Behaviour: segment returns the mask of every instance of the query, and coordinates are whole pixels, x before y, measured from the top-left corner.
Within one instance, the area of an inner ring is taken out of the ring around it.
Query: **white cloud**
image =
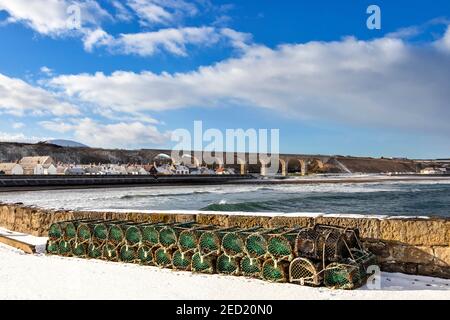
[[[153,55],[157,52],[164,51],[180,56],[187,56],[187,45],[205,46],[209,46],[223,40],[229,41],[234,48],[244,49],[249,45],[245,44],[251,40],[251,36],[228,28],[219,29],[204,26],[204,27],[167,28],[154,31],[129,34],[121,34],[117,37],[113,37],[101,29],[97,29],[86,34],[84,38],[84,46],[87,51],[92,51],[94,47],[106,47],[111,53],[128,54],[133,54],[141,56],[149,56]]]
[[[73,105],[62,100],[55,94],[47,91],[39,87],[35,87],[27,83],[20,79],[8,77],[0,73],[0,111],[10,114],[20,116],[27,114],[36,115],[48,114],[59,115],[73,115],[78,114],[78,109]]]
[[[40,70],[43,74],[51,76],[53,74],[53,70],[50,68],[46,66],[44,66],[40,68]]]
[[[154,24],[168,24],[173,23],[185,16],[194,16],[198,13],[198,9],[194,3],[181,0],[128,0],[127,3],[135,12],[139,18],[141,24],[146,26]]]
[[[16,129],[20,129],[24,127],[25,125],[24,123],[20,122],[14,122],[12,125],[13,128]]]
[[[109,148],[133,148],[147,146],[159,146],[170,140],[170,133],[161,133],[155,126],[143,123],[139,121],[129,122],[121,122],[110,124],[103,124],[95,121],[89,118],[73,119],[66,123],[62,123],[59,121],[46,121],[39,123],[46,129],[61,133],[66,133],[71,132],[76,140],[91,146]]]
[[[82,27],[97,25],[102,20],[106,18],[111,18],[108,12],[101,8],[96,1],[90,0],[79,1],[57,0],[0,0],[0,11],[6,11],[9,15],[8,21],[14,23],[18,22],[23,23],[32,29],[43,35],[58,36],[65,35],[73,31],[70,24],[68,23],[70,15],[68,11],[69,6],[76,5],[80,8],[81,16],[81,23]],[[80,33],[84,30],[78,30]]]
[[[378,127],[383,126],[410,128],[432,131],[450,129],[448,125],[450,117],[448,81],[450,77],[450,60],[445,52],[436,49],[435,44],[411,45],[400,39],[384,38],[368,41],[360,41],[353,38],[347,38],[341,41],[329,42],[311,42],[303,44],[286,44],[273,49],[263,46],[249,46],[240,58],[229,59],[211,66],[200,67],[197,71],[170,74],[165,72],[160,74],[149,72],[136,73],[120,71],[107,75],[102,73],[58,76],[51,81],[52,85],[62,89],[68,95],[101,107],[123,112],[133,112],[153,110],[164,110],[197,106],[211,107],[226,104],[253,106],[273,110],[276,114],[304,119],[322,120],[357,125],[374,124]],[[448,32],[441,41],[446,44]]]
[[[22,133],[17,133],[12,134],[0,131],[0,141],[9,142],[14,142],[31,143],[35,143],[41,141],[51,140],[52,138],[45,137],[27,136]]]

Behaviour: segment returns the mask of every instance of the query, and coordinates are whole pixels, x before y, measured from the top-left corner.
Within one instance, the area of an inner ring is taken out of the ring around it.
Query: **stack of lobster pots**
[[[128,221],[79,219],[55,223],[50,226],[47,247],[48,254],[131,263],[209,274],[218,273],[226,275],[244,276],[258,278],[273,282],[288,282],[316,286],[324,284],[331,288],[353,289],[363,284],[366,278],[368,266],[376,262],[374,256],[362,248],[358,230],[324,225],[316,225],[310,228],[294,228],[282,227],[269,229],[260,227],[248,228],[232,227],[226,228],[213,225],[201,225],[194,222],[180,223],[139,223]]]

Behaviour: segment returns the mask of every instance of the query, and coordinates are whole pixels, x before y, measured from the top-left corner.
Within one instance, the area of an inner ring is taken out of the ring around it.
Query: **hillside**
[[[149,163],[158,153],[170,153],[170,151],[157,149],[127,150],[90,148],[86,147],[64,147],[46,143],[30,144],[20,143],[0,142],[0,162],[15,162],[25,156],[40,156],[49,155],[57,162],[84,164],[99,163]],[[310,166],[309,172],[347,172],[343,169],[342,164],[352,172],[371,173],[396,172],[416,172],[416,163],[409,160],[396,160],[384,159],[362,158],[336,156],[325,165],[325,170],[315,170]],[[254,165],[249,166],[250,172],[259,172],[259,166]],[[335,160],[338,160],[341,166],[337,166]]]

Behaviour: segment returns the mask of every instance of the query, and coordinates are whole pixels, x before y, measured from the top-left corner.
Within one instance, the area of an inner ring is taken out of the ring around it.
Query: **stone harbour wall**
[[[378,257],[379,263],[383,271],[432,276],[450,279],[450,218],[433,218],[384,217],[385,218],[336,215],[302,216],[298,217],[286,215],[273,216],[255,215],[229,215],[222,213],[215,214],[198,212],[190,213],[172,213],[96,212],[53,210],[48,210],[20,205],[0,204],[0,226],[10,230],[40,236],[46,236],[50,225],[54,222],[80,218],[91,218],[129,220],[137,222],[178,222],[195,221],[202,224],[214,224],[224,226],[235,226],[246,227],[261,226],[265,227],[288,226],[308,227],[317,224],[337,225],[347,227],[359,228],[364,246]]]

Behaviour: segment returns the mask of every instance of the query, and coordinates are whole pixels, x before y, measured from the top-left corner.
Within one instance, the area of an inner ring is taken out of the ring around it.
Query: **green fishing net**
[[[59,242],[54,240],[48,240],[47,243],[46,248],[46,252],[50,254],[58,254],[59,252]]]
[[[225,234],[225,235],[222,240],[222,247],[225,253],[230,256],[236,256],[241,255],[244,253],[245,247],[245,240],[242,235],[241,235],[237,232],[232,232]]]
[[[80,243],[76,241],[72,244],[72,252],[73,256],[80,257],[80,258],[85,257],[86,257],[87,253],[87,244],[83,243]]]
[[[110,243],[117,244],[122,243],[125,239],[124,233],[120,225],[111,225],[109,229],[108,236],[108,240]]]
[[[153,258],[152,251],[151,247],[150,247],[146,245],[141,245],[138,247],[137,254],[138,262],[144,265],[151,265],[153,262]]]
[[[102,246],[102,258],[106,260],[115,261],[117,261],[118,257],[117,249],[116,246],[108,243]]]
[[[172,258],[170,252],[165,248],[158,248],[155,252],[155,264],[161,267],[169,267],[171,266]]]
[[[101,257],[102,255],[102,246],[94,243],[90,243],[88,246],[88,257],[90,258],[97,259]]]
[[[95,225],[93,231],[93,240],[100,241],[98,242],[103,242],[107,240],[108,236],[108,229],[106,224],[104,223],[99,223]]]
[[[332,263],[326,267],[324,273],[324,283],[328,288],[339,289],[355,289],[363,284],[363,279],[361,278],[361,274],[359,266],[355,265],[346,264],[338,263]]]
[[[153,226],[142,226],[141,228],[142,238],[142,242],[147,245],[151,247],[158,245],[159,241],[159,233],[155,227]]]
[[[128,244],[133,245],[139,244],[142,240],[142,233],[138,226],[129,226],[126,230],[125,234],[125,238],[126,238]]]
[[[264,263],[262,269],[262,275],[263,279],[264,279],[271,282],[286,282],[287,280],[286,264],[283,262],[278,262],[272,259],[267,259]]]
[[[225,254],[221,254],[217,259],[217,272],[221,274],[234,275],[238,275],[239,273],[239,258],[231,257],[230,257]]]
[[[91,240],[92,235],[91,232],[91,227],[87,223],[83,223],[78,226],[77,233],[78,240],[85,241]]]
[[[65,240],[71,240],[76,238],[77,233],[77,229],[74,223],[72,222],[68,222],[65,224],[64,231],[64,236]]]
[[[66,240],[60,240],[59,243],[59,250],[58,250],[60,255],[67,256],[71,254],[71,247],[68,241]]]
[[[175,230],[171,227],[166,226],[168,227],[165,227],[159,231],[159,242],[163,247],[170,248],[176,245],[177,243],[177,238]]]
[[[194,250],[197,248],[199,240],[198,237],[198,232],[194,230],[185,230],[180,233],[178,241],[178,246],[180,250],[185,252]]]
[[[53,240],[57,240],[61,239],[63,235],[63,231],[60,224],[58,223],[52,223],[49,229],[48,234],[50,239]]]
[[[246,255],[247,256],[244,256],[240,262],[241,271],[243,275],[253,277],[260,277],[262,268],[262,264],[260,260],[260,259],[253,258]]]
[[[276,235],[269,238],[267,246],[269,254],[276,259],[285,259],[289,260],[291,259],[293,255],[293,251],[292,247],[293,243],[287,239],[288,238],[282,235]]]
[[[198,252],[193,255],[192,260],[192,266],[191,268],[193,272],[207,273],[211,274],[215,272],[215,268],[214,257],[212,256],[203,256]]]
[[[253,234],[247,237],[245,245],[247,253],[250,257],[257,258],[262,257],[267,254],[268,250],[267,242],[264,236],[260,234],[256,233]]]
[[[123,245],[122,245],[119,251],[119,255],[120,261],[125,262],[134,262],[137,256],[137,248],[135,247],[130,246],[127,244]]]
[[[179,250],[178,250],[176,251],[175,251],[172,257],[172,265],[174,269],[187,271],[191,269],[192,255],[191,253],[184,253]]]
[[[220,251],[220,240],[216,232],[212,231],[207,231],[202,234],[199,240],[199,249],[202,254],[208,254],[214,252],[219,253]]]

